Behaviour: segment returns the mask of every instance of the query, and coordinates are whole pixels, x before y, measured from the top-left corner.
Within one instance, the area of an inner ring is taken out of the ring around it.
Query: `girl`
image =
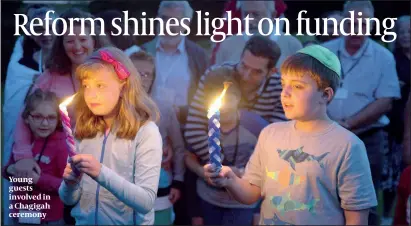
[[[81,173],[77,176],[68,163],[63,176],[64,180],[59,189],[60,197],[66,205],[75,205],[71,213],[77,224],[98,224],[113,225],[124,224],[129,225],[133,224],[144,225],[154,223],[154,212],[153,207],[157,192],[162,154],[162,140],[157,125],[152,121],[157,118],[158,112],[155,105],[142,88],[140,76],[127,55],[116,47],[99,49],[84,63],[77,68],[76,75],[81,84],[76,105],[76,127],[75,136],[80,142],[78,146],[78,154],[72,158],[72,163]]]
[[[155,211],[155,225],[172,225],[174,220],[173,206],[181,196],[181,190],[183,186],[184,174],[184,139],[183,141],[180,125],[173,107],[171,103],[161,99],[154,99],[158,106],[161,118],[158,123],[159,129],[162,136],[164,146],[163,153],[162,167],[160,173],[159,187],[154,207]],[[142,85],[145,91],[150,95],[155,78],[155,60],[150,54],[143,51],[129,49],[130,58],[134,65],[138,70],[141,76]]]
[[[78,65],[84,62],[85,59],[96,49],[108,43],[102,36],[90,36],[90,22],[86,20],[85,27],[85,31],[86,35],[80,35],[81,31],[81,22],[75,22],[73,28],[74,35],[68,35],[68,33],[62,36],[57,36],[54,42],[46,64],[47,69],[41,77],[35,82],[34,87],[55,92],[58,98],[62,98],[70,96],[74,94],[79,87],[74,76],[74,72]],[[13,156],[16,162],[16,172],[18,176],[25,177],[32,171],[34,163],[31,153],[31,139],[30,130],[22,120],[18,120],[14,137],[16,145],[13,150]],[[61,17],[68,22],[68,18],[93,18],[93,16],[76,8],[72,8],[63,13]],[[56,33],[62,34],[63,29],[63,23],[60,19],[57,23]],[[95,27],[95,33],[99,34],[99,28]]]
[[[38,89],[28,96],[27,103],[22,115],[23,121],[27,124],[31,131],[35,140],[33,144],[32,153],[35,158],[37,170],[31,172],[30,178],[32,183],[27,185],[33,186],[33,191],[29,194],[32,196],[43,194],[50,196],[50,200],[41,199],[37,200],[14,201],[12,212],[18,212],[19,203],[26,205],[33,204],[42,205],[46,203],[51,207],[35,211],[44,214],[44,218],[28,218],[24,217],[14,219],[16,223],[36,223],[56,224],[60,225],[64,224],[63,215],[63,204],[60,200],[57,193],[62,180],[62,176],[67,159],[68,153],[65,142],[65,135],[61,128],[61,123],[59,122],[58,105],[57,97],[54,93]],[[15,177],[15,173],[14,166],[15,162],[11,156],[8,164],[3,169],[3,176],[8,179]],[[24,195],[28,192],[13,192],[12,196]],[[13,183],[13,186],[26,185],[24,184]]]

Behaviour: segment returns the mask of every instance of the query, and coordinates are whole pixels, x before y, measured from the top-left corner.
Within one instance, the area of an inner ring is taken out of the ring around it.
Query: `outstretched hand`
[[[237,177],[236,175],[230,167],[224,166],[218,171],[216,170],[215,166],[210,164],[206,164],[204,167],[204,173],[206,181],[210,184],[217,187],[225,187],[229,186],[232,181]]]

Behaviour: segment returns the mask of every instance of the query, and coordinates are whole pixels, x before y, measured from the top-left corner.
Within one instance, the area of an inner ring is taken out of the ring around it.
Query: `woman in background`
[[[402,98],[393,102],[393,106],[391,111],[388,115],[390,119],[390,123],[388,127],[389,141],[389,151],[386,155],[384,160],[382,189],[384,194],[384,217],[389,217],[393,202],[395,199],[397,188],[399,181],[402,168],[402,162],[411,161],[408,159],[402,159],[404,130],[403,121],[405,112],[404,112],[410,91],[410,16],[399,16],[395,29],[398,37],[395,43],[393,52],[396,62],[396,67],[401,89],[401,96]]]

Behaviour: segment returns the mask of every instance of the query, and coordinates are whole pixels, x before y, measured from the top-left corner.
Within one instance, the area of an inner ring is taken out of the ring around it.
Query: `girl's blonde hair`
[[[91,55],[85,62],[77,67],[76,72],[76,77],[81,83],[102,68],[109,68],[114,73],[116,73],[112,65],[103,61],[100,54],[101,51],[109,52],[115,60],[122,64],[130,73],[129,77],[123,80],[118,80],[124,84],[122,90],[122,95],[119,100],[117,108],[118,112],[112,127],[112,131],[114,130],[118,138],[133,140],[141,127],[148,121],[157,121],[159,118],[159,113],[156,105],[146,93],[142,87],[140,75],[127,55],[119,49],[114,47],[107,47],[98,50]],[[86,104],[84,98],[84,90],[82,86],[75,98],[76,120],[75,137],[80,140],[88,138],[92,138],[96,136],[98,132],[105,133],[106,126],[102,116],[97,116],[93,114]]]

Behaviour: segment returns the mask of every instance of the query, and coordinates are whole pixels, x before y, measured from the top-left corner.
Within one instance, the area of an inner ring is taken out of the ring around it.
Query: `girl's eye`
[[[84,89],[89,88],[89,86],[84,84],[83,83],[83,87]]]
[[[106,87],[102,84],[99,84],[98,83],[97,88],[103,88]]]
[[[84,42],[88,40],[85,38],[83,38],[79,41]]]

